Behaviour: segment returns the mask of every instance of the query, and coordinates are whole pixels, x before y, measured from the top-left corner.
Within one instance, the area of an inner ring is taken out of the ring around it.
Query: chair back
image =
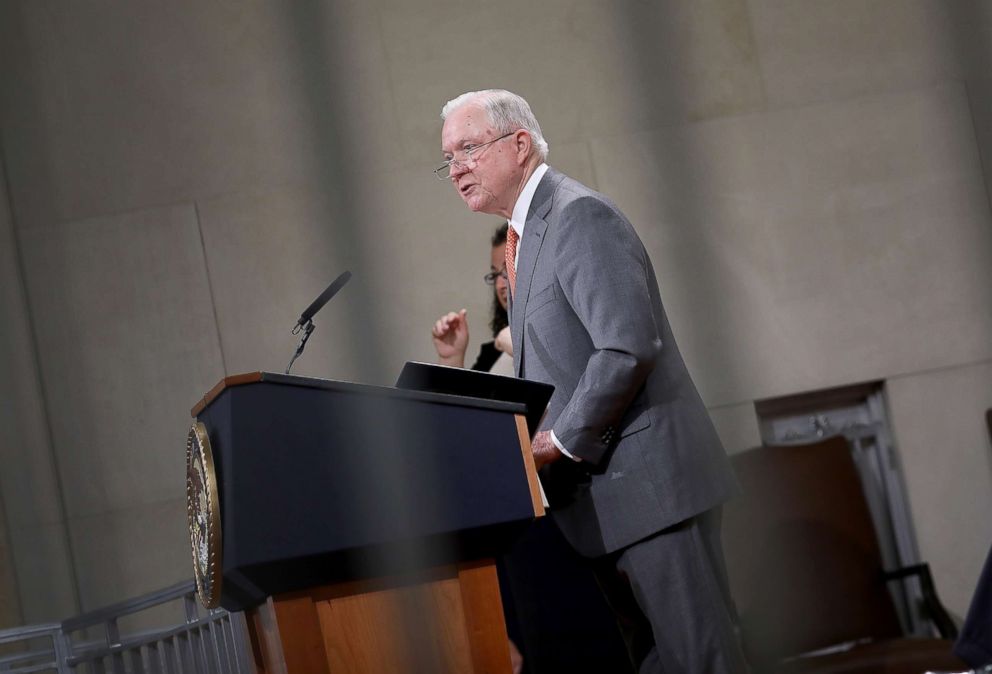
[[[744,493],[725,507],[723,537],[731,586],[740,615],[744,648],[755,665],[853,640],[867,638],[878,639],[900,636],[901,629],[891,597],[881,577],[882,560],[871,517],[847,441],[839,436],[804,446],[763,446],[731,457]]]

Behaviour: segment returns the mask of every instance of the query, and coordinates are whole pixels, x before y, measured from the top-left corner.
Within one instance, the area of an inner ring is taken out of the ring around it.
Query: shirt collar
[[[525,185],[515,204],[509,224],[517,233],[518,237],[522,237],[523,232],[527,215],[530,209],[531,203],[541,179],[549,168],[546,163],[541,163],[534,171]]]

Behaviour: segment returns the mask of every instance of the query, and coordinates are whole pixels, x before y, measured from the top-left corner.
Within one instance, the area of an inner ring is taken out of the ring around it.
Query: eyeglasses
[[[439,180],[449,180],[452,168],[456,166],[469,166],[470,162],[474,163],[478,161],[477,153],[482,149],[514,134],[517,131],[512,131],[492,140],[478,145],[467,145],[461,152],[462,156],[460,158],[456,152],[451,159],[445,162],[433,171]]]
[[[495,285],[497,278],[501,278],[505,280],[508,280],[507,274],[505,269],[502,269],[498,271],[492,271],[486,274],[483,278],[487,285]]]

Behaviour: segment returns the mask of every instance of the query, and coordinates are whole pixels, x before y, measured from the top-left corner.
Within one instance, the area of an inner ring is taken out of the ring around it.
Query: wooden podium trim
[[[191,410],[191,416],[195,418],[202,411],[226,388],[228,387],[252,383],[262,380],[262,372],[252,372],[229,376],[223,379],[208,392],[204,396]]]
[[[541,495],[536,466],[534,461],[527,422],[525,416],[518,413],[515,417],[518,434],[534,510],[535,516],[539,517],[545,515],[545,510]]]
[[[433,568],[412,574],[326,586],[270,597],[265,604],[246,611],[253,657],[258,674],[510,674],[511,667],[508,641],[494,561],[488,560]]]
[[[301,594],[294,597],[268,597],[266,603],[248,610],[245,614],[249,635],[252,656],[257,674],[331,674],[325,650],[324,639],[319,622],[318,605],[311,597]]]
[[[494,671],[493,668],[509,662],[508,639],[495,566],[492,562],[484,563],[464,564],[459,567],[458,578],[461,594],[465,625],[468,632],[470,653],[474,672],[485,673]]]

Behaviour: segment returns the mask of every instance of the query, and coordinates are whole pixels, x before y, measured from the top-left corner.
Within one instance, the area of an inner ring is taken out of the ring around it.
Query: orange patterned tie
[[[517,246],[519,237],[515,229],[510,225],[507,230],[507,235],[505,253],[505,268],[509,283],[511,294],[513,293],[515,286],[515,266]]]

